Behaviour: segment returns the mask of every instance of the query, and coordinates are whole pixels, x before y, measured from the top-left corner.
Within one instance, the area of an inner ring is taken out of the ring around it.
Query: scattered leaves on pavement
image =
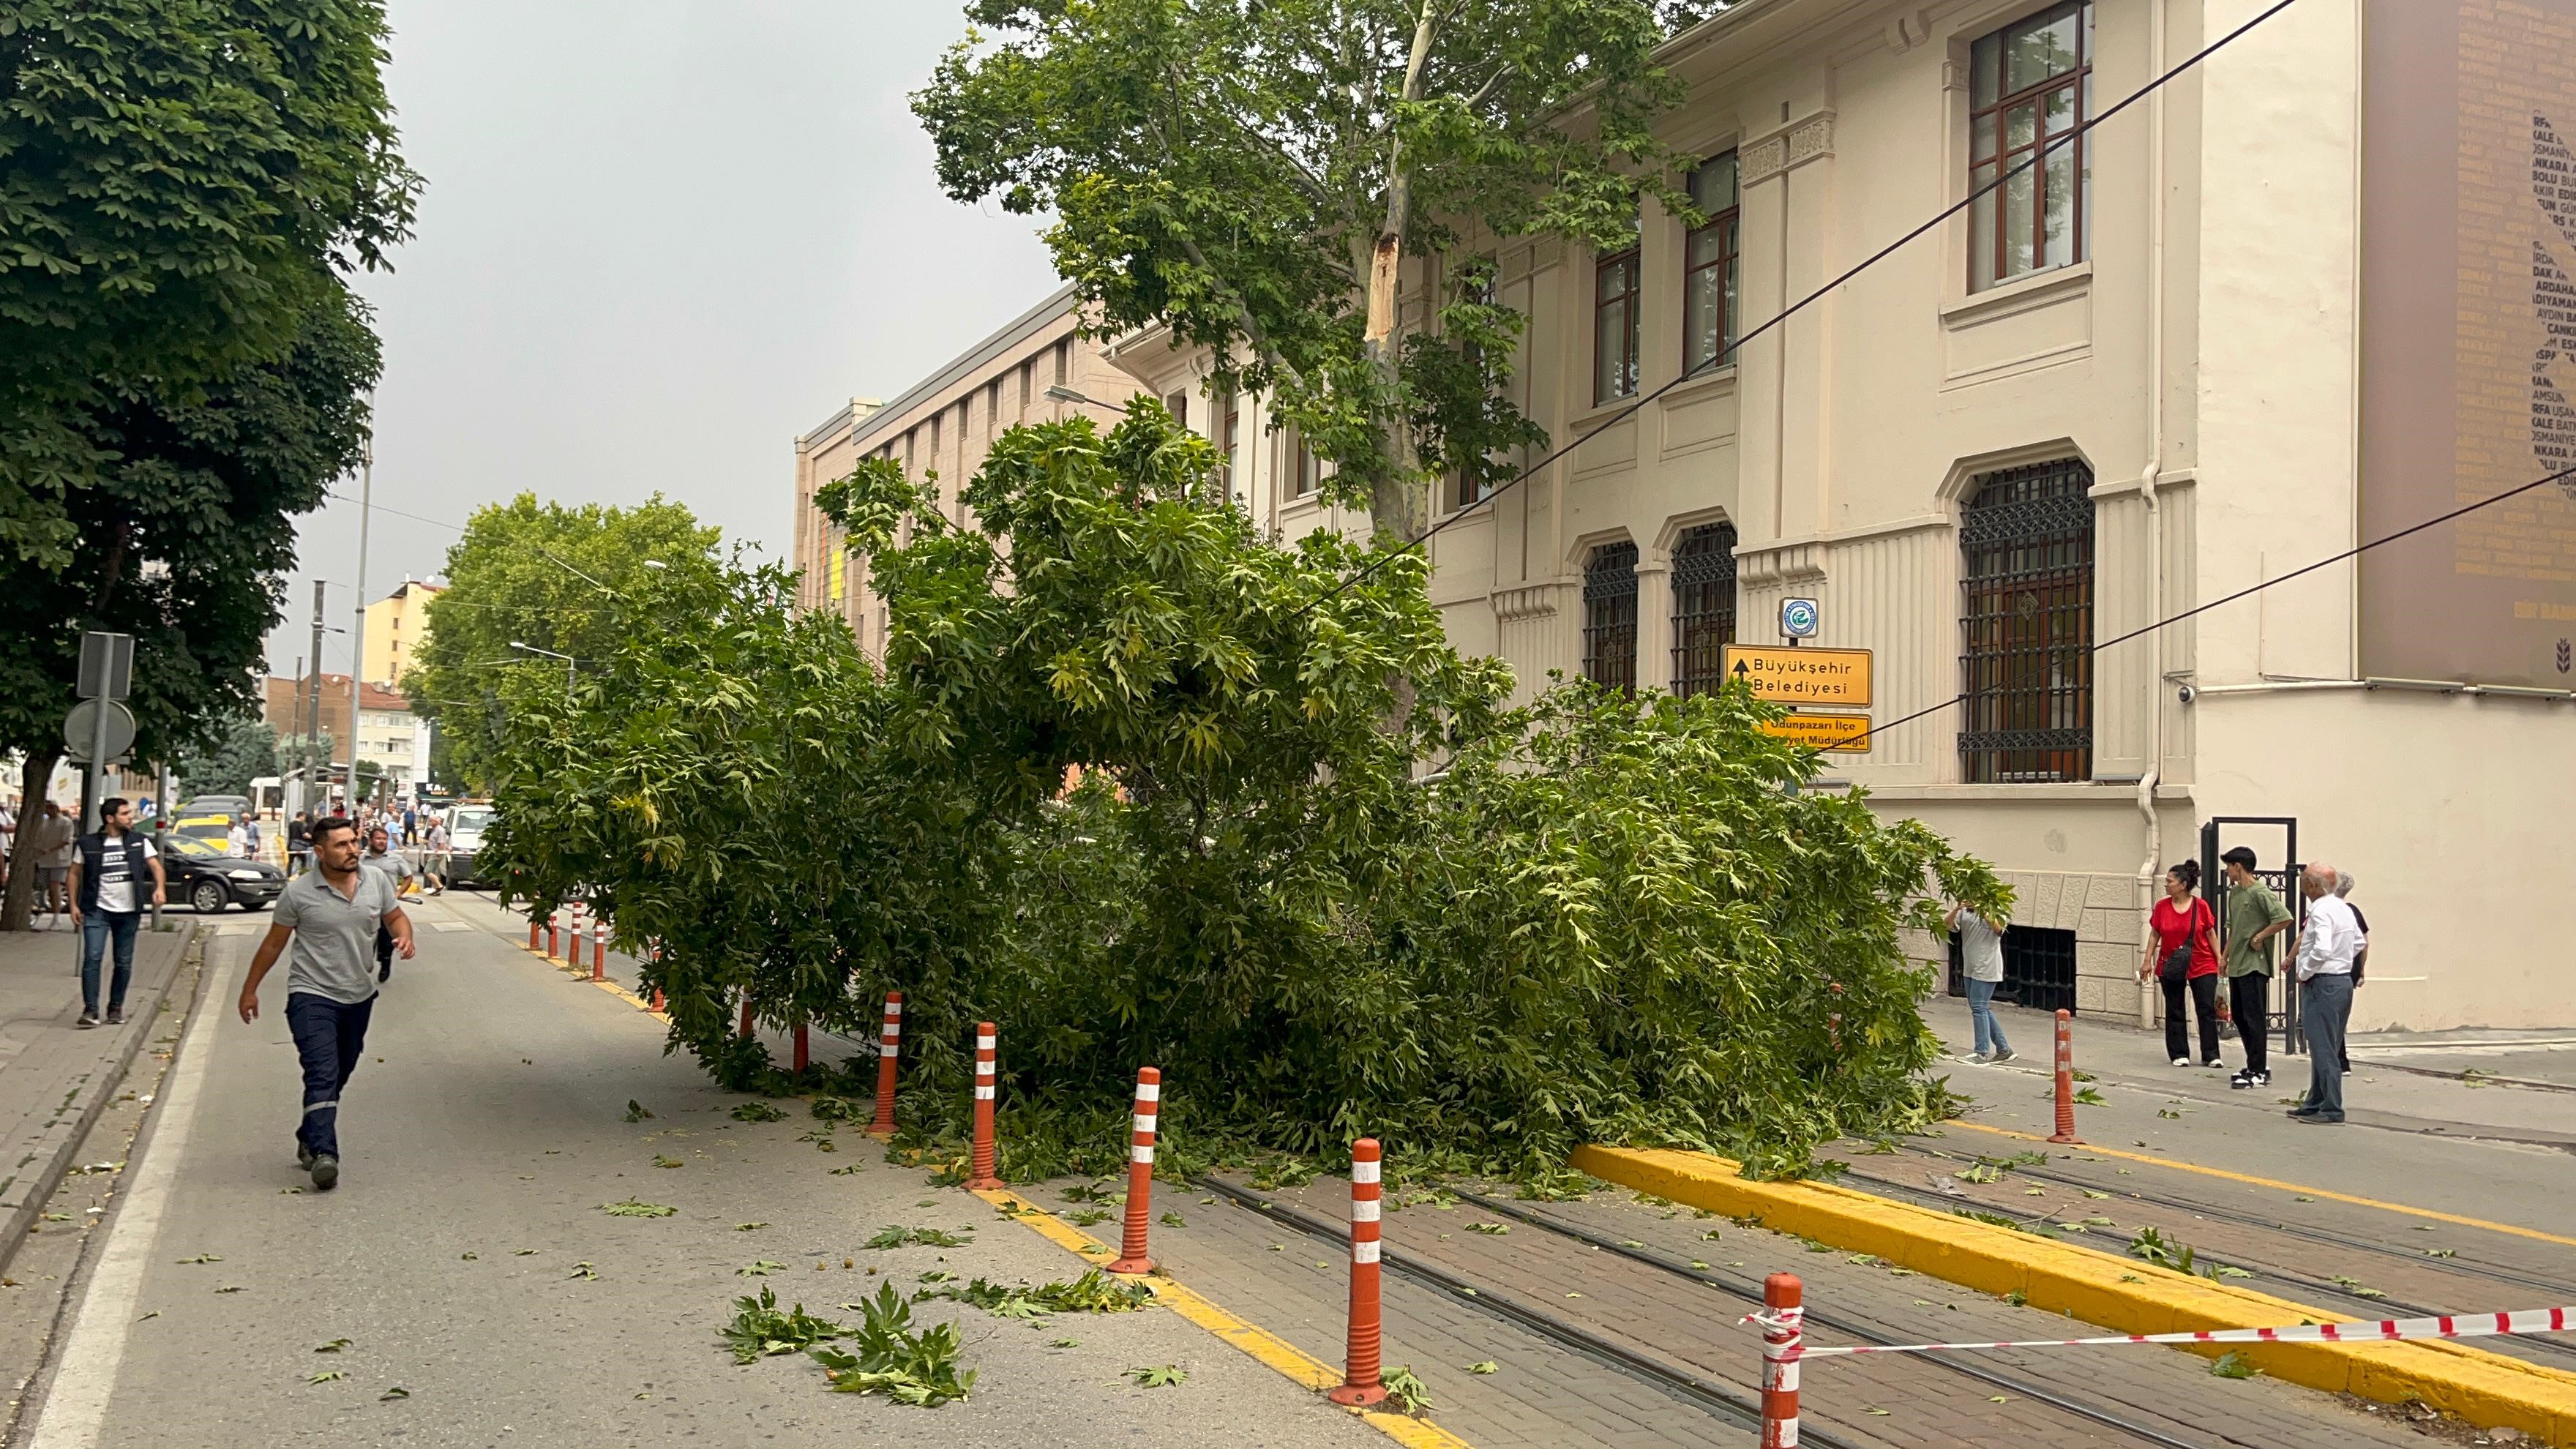
[[[220,1286],[214,1290],[217,1294],[229,1294],[244,1291],[240,1285],[230,1285],[228,1286]]]
[[[757,1296],[747,1296],[736,1299],[734,1320],[719,1332],[739,1364],[749,1364],[764,1356],[774,1356],[800,1352],[816,1344],[845,1336],[850,1330],[837,1323],[805,1312],[800,1302],[784,1313],[777,1311],[775,1292],[765,1284]]]
[[[2230,1351],[2211,1364],[2209,1371],[2213,1376],[2231,1379],[2248,1379],[2262,1372],[2240,1352]]]
[[[220,1256],[202,1253],[196,1256],[177,1260],[180,1264],[195,1265],[213,1263],[223,1261]]]
[[[1006,1318],[1031,1319],[1048,1312],[1128,1312],[1142,1309],[1153,1301],[1153,1291],[1142,1282],[1120,1281],[1091,1268],[1071,1282],[1053,1281],[1033,1288],[1023,1284],[1007,1287],[979,1277],[963,1287],[943,1286],[926,1287],[913,1294],[913,1302],[949,1298]],[[954,1275],[941,1274],[941,1280],[952,1280]]]
[[[1167,1210],[1161,1214],[1160,1221],[1163,1225],[1184,1228],[1188,1225],[1185,1218],[1179,1211]]]
[[[885,1284],[875,1298],[858,1305],[864,1316],[860,1325],[844,1334],[855,1353],[818,1345],[806,1353],[823,1367],[834,1391],[861,1394],[882,1393],[901,1404],[930,1407],[968,1396],[976,1373],[958,1369],[961,1344],[954,1323],[942,1323],[920,1333],[911,1332],[909,1307],[891,1284]]]
[[[1051,1341],[1049,1347],[1057,1349],[1068,1349],[1078,1347],[1080,1343],[1079,1339],[1068,1337],[1061,1337]]]
[[[1066,1215],[1066,1220],[1078,1226],[1091,1226],[1108,1219],[1110,1215],[1105,1210],[1096,1208],[1081,1208]]]
[[[785,1268],[785,1264],[770,1260],[762,1259],[737,1269],[737,1276],[765,1276]]]
[[[388,1386],[386,1391],[379,1396],[381,1402],[410,1398],[410,1392],[406,1387],[399,1385]]]
[[[671,1169],[682,1168],[685,1164],[683,1160],[657,1154],[654,1159],[654,1165],[658,1168]]]
[[[666,1218],[676,1215],[676,1208],[629,1198],[613,1203],[599,1205],[601,1210],[613,1216],[645,1218]]]
[[[859,1247],[870,1250],[891,1250],[910,1245],[941,1247],[959,1247],[971,1245],[972,1239],[955,1236],[943,1230],[918,1227],[908,1228],[898,1225],[889,1225]]]
[[[2330,1280],[2340,1288],[2352,1296],[2365,1299],[2377,1299],[2387,1296],[2382,1291],[2368,1286],[2353,1278],[2337,1275]]]
[[[1465,1367],[1467,1372],[1478,1375],[1490,1375],[1498,1371],[1499,1366],[1497,1362],[1489,1359],[1471,1364]]]
[[[1482,1222],[1469,1224],[1469,1230],[1492,1236],[1507,1235],[1511,1230],[1511,1224],[1497,1222]]]
[[[335,1339],[314,1348],[313,1352],[319,1354],[337,1354],[352,1344],[352,1340],[344,1337]]]
[[[531,1248],[516,1250],[513,1256],[527,1256],[536,1255],[540,1250]]]
[[[732,1108],[729,1115],[736,1120],[747,1123],[781,1121],[788,1115],[769,1101],[754,1098],[740,1103]]]
[[[629,1123],[635,1123],[654,1118],[656,1114],[644,1107],[636,1099],[630,1099],[627,1105],[623,1120]]]
[[[1158,1367],[1135,1367],[1126,1371],[1128,1377],[1141,1387],[1151,1388],[1178,1385],[1186,1381],[1188,1373],[1174,1366],[1167,1365]]]
[[[567,1277],[572,1280],[595,1281],[598,1276],[595,1271],[592,1263],[586,1260],[578,1262],[575,1266],[575,1271]]]
[[[764,1221],[751,1221],[734,1224],[734,1230],[741,1232],[753,1231],[768,1228],[770,1224]]]
[[[2094,1087],[2080,1087],[2075,1093],[2073,1099],[2075,1103],[2082,1105],[2102,1106],[2108,1103]]]
[[[347,1376],[346,1372],[341,1370],[327,1370],[310,1375],[307,1380],[308,1384],[316,1384],[344,1380]]]
[[[1408,1415],[1420,1416],[1430,1412],[1436,1407],[1426,1384],[1405,1365],[1385,1370],[1380,1381],[1387,1392],[1387,1402]]]

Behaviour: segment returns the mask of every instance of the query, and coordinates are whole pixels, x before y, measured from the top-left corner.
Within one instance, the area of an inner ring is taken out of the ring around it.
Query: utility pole
[[[357,817],[359,794],[358,776],[359,722],[362,699],[367,604],[365,576],[371,515],[372,461],[372,426],[362,452],[361,528],[357,561],[350,694],[349,757],[346,792],[351,819]]]
[[[302,778],[300,788],[302,806],[318,819],[321,811],[315,798],[321,769],[315,757],[318,746],[320,711],[320,663],[322,659],[326,582],[318,578],[314,582],[314,596],[312,620],[312,672],[309,678],[299,678],[299,713],[310,717],[302,747]]]

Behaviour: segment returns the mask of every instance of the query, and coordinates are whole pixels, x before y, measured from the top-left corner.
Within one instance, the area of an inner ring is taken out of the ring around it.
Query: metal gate
[[[2291,912],[2294,927],[2283,936],[2273,983],[2272,1006],[2267,1025],[2275,1031],[2281,1052],[2296,1056],[2305,1050],[2300,1030],[2299,993],[2292,963],[2296,942],[2305,925],[2306,903],[2298,887],[2303,864],[2298,854],[2298,823],[2295,817],[2213,817],[2201,830],[2200,857],[2204,896],[2210,900],[2224,926],[2228,890],[2219,857],[2223,851],[2241,843],[2255,851],[2257,858],[2281,861],[2279,868],[2258,868],[2252,873],[2278,896]]]

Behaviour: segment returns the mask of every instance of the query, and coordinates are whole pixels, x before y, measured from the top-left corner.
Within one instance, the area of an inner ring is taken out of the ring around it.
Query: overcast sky
[[[571,502],[631,503],[662,491],[734,537],[782,554],[792,536],[793,438],[823,422],[853,394],[891,397],[1052,290],[1057,283],[1029,220],[951,203],[936,188],[928,142],[904,102],[965,23],[950,0],[544,0],[392,0],[392,89],[407,158],[428,180],[414,241],[395,253],[395,273],[361,280],[384,342],[366,591],[437,573],[456,531],[388,513],[389,508],[458,525],[474,507],[525,491]],[[346,627],[354,603],[359,507],[338,501],[305,520],[286,624],[270,637],[271,667],[287,673],[308,649],[312,577],[331,581],[329,622]],[[329,635],[326,668],[348,669],[348,634]]]

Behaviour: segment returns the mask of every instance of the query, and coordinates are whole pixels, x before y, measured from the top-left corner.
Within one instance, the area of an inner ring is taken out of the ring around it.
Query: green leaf
[[[763,1259],[737,1269],[737,1276],[765,1276],[785,1269],[787,1265],[781,1262]]]
[[[1187,1372],[1174,1366],[1166,1365],[1157,1367],[1140,1367],[1127,1370],[1127,1375],[1140,1386],[1149,1388],[1176,1386],[1186,1381],[1189,1376]]]
[[[1497,1362],[1489,1359],[1472,1363],[1466,1367],[1466,1371],[1472,1374],[1483,1375],[1489,1375],[1498,1371],[1499,1366]]]
[[[347,1372],[339,1370],[326,1370],[308,1376],[307,1384],[319,1384],[347,1379]]]
[[[600,1210],[612,1216],[647,1218],[666,1218],[676,1215],[677,1208],[631,1199],[600,1205]]]
[[[2229,1351],[2212,1363],[2209,1372],[2214,1376],[2231,1379],[2247,1379],[2255,1376],[2261,1372],[2241,1352]]]

